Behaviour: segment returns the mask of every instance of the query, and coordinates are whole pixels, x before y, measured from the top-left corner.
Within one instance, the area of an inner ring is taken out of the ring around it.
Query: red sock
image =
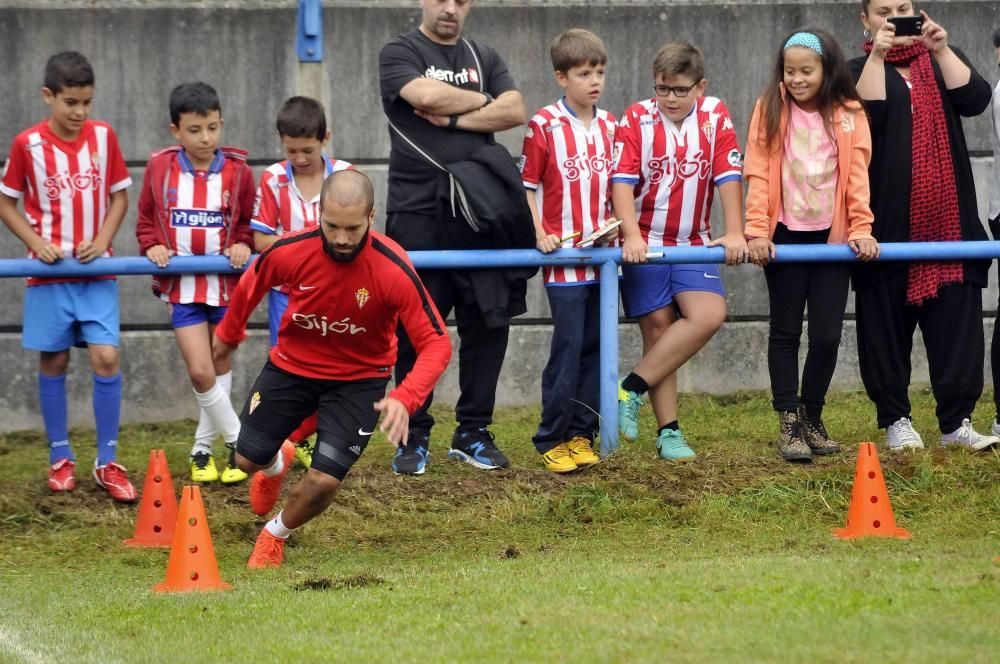
[[[314,413],[303,420],[299,427],[288,437],[292,442],[297,443],[307,439],[317,431],[317,413]]]

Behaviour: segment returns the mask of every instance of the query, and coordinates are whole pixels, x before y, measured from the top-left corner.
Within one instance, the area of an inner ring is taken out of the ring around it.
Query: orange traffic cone
[[[176,497],[164,450],[151,450],[136,524],[134,537],[123,541],[123,545],[131,547],[150,547],[169,548],[172,542],[178,509]]]
[[[833,534],[838,538],[847,539],[869,536],[904,538],[910,538],[911,534],[906,529],[897,528],[874,442],[865,442],[860,445],[846,528],[834,530]]]
[[[155,592],[178,592],[222,590],[232,588],[229,584],[223,582],[220,577],[199,486],[184,486],[182,494],[179,513],[177,521],[167,569],[166,582],[154,586]]]

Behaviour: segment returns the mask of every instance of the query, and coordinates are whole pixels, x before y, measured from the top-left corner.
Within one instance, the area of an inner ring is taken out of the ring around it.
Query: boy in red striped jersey
[[[520,165],[528,202],[534,219],[538,249],[546,254],[562,246],[571,247],[577,238],[589,236],[607,221],[615,117],[596,106],[603,90],[607,55],[603,40],[588,30],[572,29],[556,37],[549,48],[556,80],[565,93],[560,100],[539,110],[529,122],[523,145]],[[599,387],[599,291],[593,266],[543,268],[543,273],[553,321],[550,357],[542,375],[542,420],[533,441],[546,469],[561,474],[600,461],[592,448],[598,422],[596,412]]]
[[[139,201],[136,233],[141,254],[160,267],[168,266],[171,256],[225,255],[233,268],[242,268],[250,258],[250,220],[255,188],[253,173],[246,162],[247,151],[219,146],[223,121],[218,95],[210,85],[199,82],[180,84],[171,93],[169,103],[171,133],[180,143],[155,153],[148,162]],[[225,485],[241,482],[248,476],[235,465],[235,445],[239,432],[239,420],[230,401],[232,378],[230,360],[212,361],[211,340],[214,327],[223,318],[239,275],[202,274],[177,276],[153,276],[153,293],[167,303],[172,325],[200,407],[200,417],[191,454],[191,476],[195,482],[213,482],[220,479],[211,450],[214,439],[220,433],[229,449],[228,461],[220,478]]]
[[[616,215],[623,219],[622,299],[627,316],[638,318],[645,351],[640,362],[619,386],[619,434],[630,442],[638,435],[638,411],[648,390],[658,423],[657,447],[661,458],[672,461],[690,460],[695,456],[678,425],[676,371],[711,339],[726,317],[725,293],[718,264],[682,265],[646,264],[648,248],[663,246],[725,246],[727,265],[743,261],[748,251],[742,228],[741,156],[730,114],[719,98],[704,96],[706,85],[702,52],[690,43],[670,42],[659,50],[653,64],[655,97],[633,104],[623,115],[616,133],[615,165],[612,177],[612,201]],[[719,190],[725,221],[725,235],[710,242],[710,212],[715,187]]]
[[[326,177],[335,172],[355,168],[348,162],[326,156],[323,152],[330,139],[324,107],[318,100],[302,96],[294,96],[285,101],[277,115],[277,130],[286,159],[269,166],[261,177],[251,222],[255,250],[262,252],[288,233],[315,227],[319,224],[321,187]],[[268,315],[271,347],[276,344],[281,320],[288,306],[288,286],[278,286],[270,292],[268,298]],[[317,419],[313,413],[289,436],[296,448],[296,457],[307,469],[311,464],[312,446],[308,438],[316,433]]]
[[[69,255],[83,262],[111,254],[111,243],[122,222],[128,205],[126,189],[132,183],[113,131],[106,123],[88,119],[94,92],[95,77],[89,61],[76,51],[54,54],[46,63],[43,98],[50,109],[49,118],[18,134],[14,140],[0,187],[0,218],[29,249],[29,256],[52,264]],[[98,446],[93,477],[118,502],[133,502],[137,496],[124,468],[116,463],[116,456],[122,389],[119,356],[119,316],[117,283],[113,277],[29,279],[25,296],[22,347],[40,352],[39,397],[50,450],[49,488],[56,493],[75,489],[75,459],[69,443],[66,383],[70,346],[87,347],[93,371],[93,403]],[[23,198],[23,215],[17,208],[17,200]]]

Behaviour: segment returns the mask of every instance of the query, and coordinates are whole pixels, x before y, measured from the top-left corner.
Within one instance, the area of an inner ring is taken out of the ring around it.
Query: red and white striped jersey
[[[218,151],[210,167],[204,171],[196,170],[184,151],[180,149],[171,164],[166,185],[168,213],[168,242],[178,256],[200,256],[219,255],[226,244],[225,234],[231,231],[226,216],[230,196],[236,188],[236,182],[242,162],[226,159],[222,151]],[[160,292],[159,297],[165,301],[184,304],[199,303],[215,306],[227,306],[222,275],[214,274],[181,275],[176,285],[167,292]]]
[[[721,100],[714,97],[701,97],[679,128],[659,110],[655,99],[639,101],[628,108],[619,123],[615,141],[615,162],[611,183],[627,183],[634,186],[635,209],[643,239],[651,246],[704,245],[709,240],[711,207],[715,187],[732,180],[741,181],[741,155],[730,114]]]
[[[66,142],[51,131],[46,120],[18,134],[14,139],[0,186],[0,192],[12,198],[23,199],[24,212],[34,231],[48,242],[60,246],[67,256],[72,256],[79,242],[93,240],[104,223],[110,194],[127,188],[132,182],[113,130],[105,122],[86,120],[74,142]],[[29,285],[54,281],[29,279]],[[104,257],[113,254],[110,246]]]
[[[523,143],[520,166],[524,188],[535,191],[537,205],[545,232],[563,237],[579,232],[578,238],[585,237],[604,224],[608,217],[613,144],[615,132],[615,118],[606,111],[595,108],[595,116],[588,129],[562,100],[539,110],[530,121]],[[570,284],[592,282],[597,278],[594,266],[574,266],[559,268],[546,266],[543,270],[545,284]],[[567,240],[563,246],[572,246],[573,240]]]
[[[319,225],[319,194],[310,200],[305,200],[295,182],[292,167],[288,159],[268,167],[262,175],[255,202],[251,223],[252,230],[268,234],[281,236],[287,233]],[[353,165],[348,162],[323,156],[326,177],[339,170],[354,169]]]

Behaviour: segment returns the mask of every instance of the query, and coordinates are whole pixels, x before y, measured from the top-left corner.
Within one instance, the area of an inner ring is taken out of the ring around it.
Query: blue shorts
[[[172,325],[174,329],[206,323],[216,325],[222,320],[227,310],[226,306],[214,306],[201,303],[190,303],[186,304],[172,303],[169,307]]]
[[[621,295],[626,317],[637,318],[668,306],[673,302],[676,294],[688,291],[698,291],[716,293],[724,297],[725,291],[721,278],[721,272],[719,264],[622,264]]]
[[[285,293],[273,289],[269,292],[268,301],[268,317],[270,337],[270,346],[273,347],[277,345],[278,333],[283,316],[287,309],[289,302],[289,296]]]
[[[84,347],[90,344],[119,347],[119,330],[120,324],[118,283],[114,280],[102,280],[43,284],[28,287],[25,293],[22,344],[25,349],[47,352],[58,352],[66,350],[73,346]]]

